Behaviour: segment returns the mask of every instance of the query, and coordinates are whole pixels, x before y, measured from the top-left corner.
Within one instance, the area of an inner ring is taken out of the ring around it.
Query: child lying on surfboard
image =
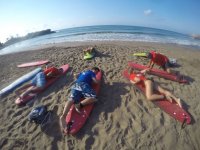
[[[168,101],[172,102],[174,100],[176,101],[178,105],[182,108],[181,100],[175,96],[169,91],[163,88],[159,85],[152,80],[154,79],[150,79],[146,77],[145,76],[145,75],[148,71],[148,69],[143,70],[139,72],[136,72],[133,68],[129,68],[130,80],[131,83],[136,84],[143,84],[143,85],[145,89],[145,95],[148,100],[152,101],[166,98]],[[156,94],[155,91],[157,91],[161,93],[162,94]]]
[[[83,50],[84,54],[84,55],[88,53],[90,54],[94,52],[94,47],[90,47],[88,48]]]
[[[35,77],[31,80],[32,81],[21,88],[15,91],[16,95],[21,99],[22,99],[26,96],[28,95],[32,96],[36,96],[35,92],[41,90],[43,90],[45,87],[45,85],[48,79],[55,78],[59,76],[62,72],[63,71],[62,69],[58,69],[54,67],[51,67],[47,68],[47,66],[45,70],[41,71],[35,75]],[[20,94],[20,91],[23,91],[24,89],[25,91]]]
[[[96,83],[100,82],[96,79],[96,74],[101,70],[97,67],[94,67],[90,70],[86,70],[77,75],[75,75],[77,79],[76,79],[75,83],[71,88],[71,93],[69,98],[67,102],[66,100],[65,106],[63,112],[60,117],[60,125],[61,131],[65,134],[69,133],[68,132],[67,125],[65,121],[66,116],[68,113],[73,103],[77,112],[80,113],[81,109],[86,105],[91,104],[97,101],[96,97],[96,93],[92,88],[92,83]],[[81,101],[81,98],[83,98],[85,99]]]

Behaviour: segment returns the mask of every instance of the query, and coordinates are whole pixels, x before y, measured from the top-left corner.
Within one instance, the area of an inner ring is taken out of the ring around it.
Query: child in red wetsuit
[[[169,72],[167,73],[172,73],[172,72],[169,67],[170,67],[170,63],[168,58],[164,55],[156,52],[155,51],[151,51],[150,53],[149,51],[148,58],[151,59],[148,65],[149,68],[152,69],[154,65],[155,64],[156,64],[161,67],[162,67],[163,70]]]
[[[143,84],[144,87],[144,82],[146,80],[147,80],[145,77],[144,73],[140,72],[137,73],[133,71],[133,70],[132,68],[130,75],[130,81],[135,84],[138,83],[139,83]]]
[[[157,100],[165,98],[171,102],[173,98],[181,108],[182,106],[180,98],[175,97],[172,93],[164,89],[153,81],[153,80],[146,78],[145,75],[148,70],[148,69],[143,70],[139,72],[134,71],[133,67],[132,69],[131,67],[129,72],[130,74],[130,82],[134,84],[143,84],[143,85],[145,88],[145,95],[147,99],[153,101],[153,100]],[[155,91],[158,91],[162,94],[155,94]]]

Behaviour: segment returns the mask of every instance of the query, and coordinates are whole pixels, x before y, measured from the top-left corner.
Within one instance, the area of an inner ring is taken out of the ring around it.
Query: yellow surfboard
[[[144,52],[140,53],[134,53],[133,56],[143,57],[147,57],[148,53]]]

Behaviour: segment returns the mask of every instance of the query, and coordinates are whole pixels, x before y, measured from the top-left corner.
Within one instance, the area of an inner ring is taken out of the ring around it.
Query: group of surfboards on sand
[[[185,111],[183,107],[182,100],[174,95],[170,91],[163,88],[156,82],[151,78],[148,77],[147,74],[150,74],[181,83],[188,83],[188,80],[185,79],[184,76],[180,75],[180,73],[173,70],[171,68],[174,64],[171,63],[168,57],[163,54],[159,53],[155,51],[151,51],[142,56],[150,59],[149,63],[146,65],[141,65],[134,62],[128,62],[128,64],[129,68],[123,72],[124,77],[126,78],[133,84],[144,94],[147,99],[151,101],[170,115],[184,124],[185,123],[190,124],[191,120],[190,115]],[[162,68],[162,70],[154,68],[153,69],[154,64],[155,64],[161,68]]]
[[[74,134],[82,127],[91,111],[93,107],[87,107],[97,101],[97,94],[99,90],[100,83],[102,72],[98,67],[95,66],[90,69],[82,71],[78,74],[74,74],[76,80],[71,87],[71,91],[70,95],[67,100],[63,111],[60,117],[60,126],[61,130],[65,135],[70,133]],[[176,76],[178,82],[182,77],[170,68],[170,63],[168,57],[164,55],[154,51],[150,51],[145,57],[151,60],[148,65],[144,69],[138,68],[134,66],[133,62],[129,62],[129,67],[123,73],[124,77],[128,79],[131,83],[140,89],[148,100],[155,102],[158,100],[165,100],[170,108],[169,103],[176,103],[180,109],[183,109],[181,99],[172,94],[171,92],[163,88],[151,78],[148,78],[147,74],[152,72],[154,64],[159,66],[164,70],[164,74]],[[42,91],[54,82],[48,82],[61,76],[68,71],[69,65],[67,64],[60,68],[56,68],[53,66],[49,67],[37,73],[30,83],[19,89],[15,91],[18,98],[16,104],[25,103],[28,99],[32,98]],[[95,49],[93,47],[89,47],[83,51],[84,55],[94,53]],[[190,122],[190,118],[186,111],[183,119],[189,118],[188,125]],[[164,105],[160,103],[156,103],[166,111],[170,110],[165,110]],[[178,120],[182,122],[185,120]],[[135,69],[141,70],[139,71]],[[82,124],[79,123],[82,122]]]
[[[154,63],[155,64],[156,64],[163,68],[163,70],[170,74],[172,74],[175,72],[170,69],[169,59],[165,56],[161,54],[154,51],[149,52],[147,59],[148,57],[150,60],[150,62],[147,69],[145,69],[139,72],[135,71],[130,65],[129,72],[129,81],[135,85],[140,84],[145,88],[145,95],[148,100],[153,101],[163,99],[165,99],[171,103],[175,101],[178,105],[182,110],[182,105],[181,100],[182,99],[178,98],[169,91],[163,88],[159,85],[152,80],[154,79],[150,79],[144,76],[153,68]],[[92,82],[97,83],[100,81],[96,80],[96,75],[100,70],[100,69],[96,67],[95,67],[90,70],[84,71],[77,75],[79,76],[75,75],[77,79],[71,89],[71,94],[69,99],[66,103],[64,109],[64,110],[60,118],[60,123],[61,129],[64,134],[68,134],[69,133],[71,124],[68,124],[65,120],[67,114],[68,114],[70,108],[74,103],[75,109],[81,116],[81,109],[87,105],[93,103],[97,101],[95,92],[92,88]],[[84,100],[80,101],[81,97]],[[176,73],[177,78],[179,78]],[[91,50],[93,49],[89,49],[89,51]]]
[[[147,99],[152,101],[154,100],[163,99],[165,98],[171,102],[174,100],[176,101],[178,105],[182,108],[181,100],[175,96],[169,91],[163,88],[157,83],[154,82],[154,80],[147,77],[146,76],[147,73],[150,72],[154,65],[155,64],[162,68],[165,71],[170,74],[173,74],[178,77],[176,78],[181,78],[181,76],[175,72],[175,71],[170,68],[170,64],[169,59],[165,55],[158,53],[154,51],[150,51],[147,56],[150,60],[149,65],[148,63],[147,68],[138,72],[134,68],[130,66],[129,72],[130,76],[130,82],[134,84],[142,83],[145,88],[145,95]],[[154,91],[158,91],[160,94],[155,93]]]
[[[165,89],[164,89],[159,85],[156,83],[151,79],[147,77],[146,76],[147,73],[150,72],[154,65],[155,64],[162,68],[165,71],[170,74],[174,74],[175,77],[176,75],[177,80],[181,78],[180,74],[176,73],[175,71],[170,68],[171,65],[168,58],[164,55],[154,51],[150,51],[146,57],[150,59],[150,61],[148,65],[147,64],[147,68],[138,72],[130,65],[130,71],[129,69],[130,77],[130,82],[134,84],[141,83],[145,88],[145,94],[147,99],[152,101],[165,98],[171,102],[174,100],[176,101],[178,105],[182,108],[181,100],[175,96],[170,92]],[[155,93],[154,91],[158,91],[160,94]]]

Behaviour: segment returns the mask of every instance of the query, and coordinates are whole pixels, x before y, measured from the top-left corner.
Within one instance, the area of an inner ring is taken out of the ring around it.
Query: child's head
[[[99,72],[101,70],[97,67],[93,67],[92,70],[95,74]]]

